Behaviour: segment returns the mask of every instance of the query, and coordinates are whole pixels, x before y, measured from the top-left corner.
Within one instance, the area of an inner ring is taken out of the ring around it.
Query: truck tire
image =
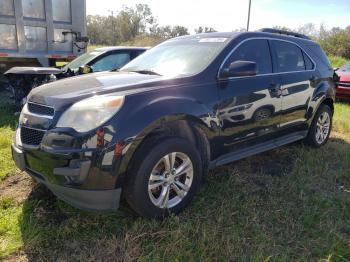
[[[133,210],[141,216],[147,218],[164,218],[171,214],[176,214],[183,210],[192,200],[201,182],[202,176],[202,166],[200,154],[196,148],[188,141],[182,138],[164,138],[159,141],[153,139],[144,143],[137,152],[132,162],[132,166],[128,175],[124,195],[128,203]]]

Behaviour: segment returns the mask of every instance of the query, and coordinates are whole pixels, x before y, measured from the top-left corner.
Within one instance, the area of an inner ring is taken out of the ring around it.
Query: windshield
[[[183,38],[167,41],[149,50],[123,67],[120,71],[130,71],[142,73],[155,74],[174,77],[179,76],[188,76],[197,74],[204,70],[207,67],[229,42],[229,38],[204,38],[195,37],[191,38]]]
[[[346,64],[339,68],[341,69],[338,70],[343,71],[350,71],[350,62]]]
[[[68,69],[68,68],[73,71],[75,71],[79,69],[79,67],[86,65],[88,63],[98,56],[102,54],[104,52],[96,51],[92,51],[92,52],[84,54],[75,59],[74,60],[63,67],[63,71],[67,71]]]

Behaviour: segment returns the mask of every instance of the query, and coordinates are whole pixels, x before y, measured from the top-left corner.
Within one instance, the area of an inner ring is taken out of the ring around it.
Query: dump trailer
[[[50,66],[55,65],[56,61],[69,61],[80,55],[86,51],[88,40],[86,36],[86,0],[0,0],[0,74],[15,66]]]

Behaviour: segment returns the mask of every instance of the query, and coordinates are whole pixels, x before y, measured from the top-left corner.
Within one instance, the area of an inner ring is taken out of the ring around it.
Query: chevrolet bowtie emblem
[[[27,124],[28,122],[28,118],[24,117],[22,121],[23,121],[23,124]]]

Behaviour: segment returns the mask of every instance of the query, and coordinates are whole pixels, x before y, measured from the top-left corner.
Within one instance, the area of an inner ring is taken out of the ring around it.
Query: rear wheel
[[[311,125],[307,138],[305,140],[308,144],[315,147],[319,147],[325,144],[328,140],[331,132],[332,126],[332,112],[329,106],[324,104],[322,104],[316,114]]]
[[[146,142],[138,152],[133,161],[133,165],[128,175],[128,181],[125,190],[125,196],[128,203],[139,215],[149,218],[160,218],[165,217],[172,213],[176,214],[183,210],[190,202],[193,198],[200,184],[202,176],[202,165],[200,156],[198,150],[190,143],[186,140],[181,138],[167,138],[158,142],[155,140]]]
[[[271,109],[267,108],[262,108],[258,109],[255,113],[254,112],[253,119],[255,122],[263,120],[268,118],[271,117],[272,113]]]

